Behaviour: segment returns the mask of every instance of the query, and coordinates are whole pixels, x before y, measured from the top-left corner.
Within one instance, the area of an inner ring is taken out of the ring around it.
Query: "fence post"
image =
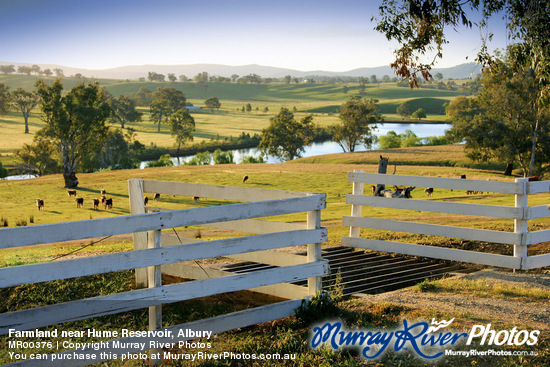
[[[359,182],[353,182],[352,193],[354,195],[364,195],[364,184]],[[353,204],[352,203],[351,214],[352,217],[362,217],[362,206]],[[360,227],[355,227],[351,226],[350,229],[350,237],[360,237]],[[365,171],[359,170],[352,171],[358,173],[362,173]]]
[[[307,229],[317,229],[321,228],[321,210],[315,210],[307,212]],[[307,249],[307,261],[312,262],[321,261],[321,243],[316,243],[314,244],[308,244]],[[322,277],[318,276],[314,277],[308,278],[308,291],[309,295],[314,295],[322,289]]]
[[[130,179],[128,182],[128,186],[130,206],[130,214],[141,214],[145,213],[143,185],[143,179]],[[138,233],[133,233],[134,250],[141,250],[147,248],[147,232],[140,232]],[[136,286],[139,288],[147,287],[147,268],[139,268],[135,270],[135,274]]]
[[[162,328],[162,305],[158,305],[149,307],[149,330],[152,331]],[[147,268],[148,278],[148,284],[149,288],[159,287],[162,286],[162,279],[161,268],[160,264],[155,266],[151,266]],[[161,231],[159,230],[149,231],[148,238],[148,248],[161,248]],[[157,366],[161,364],[162,360],[161,358],[150,358],[149,366]],[[153,349],[148,353],[153,354],[161,353],[163,349]]]
[[[518,185],[521,193],[515,195],[515,207],[522,209],[521,211],[522,215],[522,219],[515,219],[514,222],[514,232],[520,234],[521,241],[519,245],[514,245],[514,257],[518,257],[521,258],[520,269],[523,267],[527,259],[527,245],[523,244],[527,236],[528,230],[528,220],[523,218],[524,215],[528,206],[528,194],[527,189],[529,182],[529,178],[516,178],[515,181]]]

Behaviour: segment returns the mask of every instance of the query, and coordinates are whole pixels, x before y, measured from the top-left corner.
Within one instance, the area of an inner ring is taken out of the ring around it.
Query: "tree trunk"
[[[65,183],[65,187],[68,188],[74,188],[78,187],[79,182],[74,171],[71,168],[66,166],[64,169],[63,175]]]
[[[63,173],[65,184],[65,188],[75,188],[78,186],[79,182],[76,176],[76,174],[71,158],[70,160],[69,147],[67,146],[63,146],[62,149]]]
[[[532,176],[534,175],[535,157],[536,152],[537,136],[539,125],[539,119],[537,118],[534,130],[532,134],[532,145],[530,161],[529,167],[528,176]]]
[[[29,130],[28,120],[29,116],[30,113],[27,113],[23,112],[23,114],[25,122],[25,134],[29,134],[30,133]]]
[[[507,176],[511,176],[512,175],[513,167],[513,163],[507,163],[505,170],[503,174]]]

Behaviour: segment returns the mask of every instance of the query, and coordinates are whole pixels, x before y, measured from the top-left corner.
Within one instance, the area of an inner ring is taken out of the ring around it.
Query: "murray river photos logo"
[[[388,349],[392,349],[396,352],[403,350],[412,350],[419,356],[426,359],[435,359],[441,357],[446,349],[451,348],[457,344],[464,342],[468,346],[474,341],[478,341],[480,345],[534,346],[537,342],[540,331],[536,330],[531,331],[519,330],[515,327],[510,330],[493,330],[490,324],[473,326],[469,333],[443,330],[451,325],[455,318],[448,321],[444,320],[438,322],[433,318],[431,324],[424,322],[410,323],[404,319],[401,327],[391,331],[361,330],[346,330],[340,322],[328,322],[314,327],[310,341],[310,346],[314,349],[323,345],[327,345],[335,350],[353,347],[360,348],[362,356],[368,359],[375,359],[383,355]]]

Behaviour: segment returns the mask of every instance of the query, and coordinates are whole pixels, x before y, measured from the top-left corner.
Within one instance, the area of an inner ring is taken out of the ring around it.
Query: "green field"
[[[348,85],[350,91],[344,95],[342,84],[257,84],[209,83],[207,88],[200,88],[195,82],[184,82],[164,83],[111,80],[105,79],[98,82],[115,96],[135,94],[142,86],[155,91],[157,87],[173,87],[182,91],[188,100],[196,106],[203,106],[206,99],[212,97],[218,97],[222,105],[219,111],[202,110],[193,113],[196,123],[195,142],[213,139],[219,136],[222,139],[239,136],[243,132],[252,134],[259,133],[269,124],[269,119],[279,112],[282,106],[296,111],[295,116],[299,119],[309,114],[314,114],[314,123],[323,126],[339,123],[337,111],[347,98],[357,92],[356,86]],[[388,121],[402,121],[395,113],[396,106],[405,101],[411,101],[414,107],[423,107],[428,115],[426,121],[441,121],[446,119],[442,112],[442,105],[461,94],[455,91],[438,90],[425,88],[412,90],[388,83],[377,85],[367,85],[364,97],[377,99],[383,114]],[[30,134],[24,134],[23,118],[20,113],[11,112],[6,115],[0,115],[0,130],[2,137],[0,144],[0,160],[6,167],[13,167],[14,163],[9,157],[15,149],[32,142],[33,136],[43,125],[39,108],[35,108],[30,120]],[[126,124],[136,130],[138,140],[147,146],[154,144],[160,147],[173,147],[175,141],[170,135],[168,127],[163,125],[159,134],[155,124],[149,121],[149,107],[140,107],[140,111],[144,113],[143,122]],[[10,86],[11,90],[21,87],[31,91],[38,77],[17,75],[0,75],[0,82]],[[73,78],[64,78],[64,85],[67,90],[79,82]],[[249,103],[252,107],[252,112],[241,112],[242,107]],[[264,113],[266,106],[269,111]]]

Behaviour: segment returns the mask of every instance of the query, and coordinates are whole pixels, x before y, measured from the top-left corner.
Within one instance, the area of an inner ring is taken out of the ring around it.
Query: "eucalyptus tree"
[[[18,171],[30,174],[36,174],[39,176],[46,174],[58,173],[59,171],[58,154],[59,156],[58,147],[55,143],[43,136],[43,134],[35,134],[32,144],[25,144],[19,149],[14,151],[14,155],[18,157],[21,162],[18,167]]]
[[[172,87],[158,87],[156,92],[154,93],[150,108],[151,114],[151,120],[157,123],[158,129],[157,131],[160,132],[161,124],[169,121],[173,113],[186,107],[186,99],[182,92]]]
[[[377,22],[375,29],[381,32],[390,40],[396,40],[400,45],[395,53],[396,57],[391,66],[399,76],[408,80],[411,87],[418,86],[417,76],[422,76],[427,80],[433,79],[430,70],[443,55],[443,46],[448,43],[448,31],[457,29],[460,25],[467,27],[479,26],[482,35],[482,43],[476,61],[490,67],[494,60],[494,56],[488,52],[488,45],[493,35],[488,29],[489,18],[504,13],[510,41],[517,45],[512,56],[515,62],[527,64],[533,71],[540,90],[538,98],[539,103],[550,104],[550,26],[550,4],[545,0],[468,0],[460,1],[438,0],[383,0],[379,8],[380,15],[374,18]],[[471,20],[478,17],[483,20],[477,23]]]
[[[17,71],[19,74],[23,74],[30,75],[33,71],[32,67],[23,65],[19,65],[21,66],[18,66]]]
[[[5,84],[0,83],[0,114],[5,114],[8,110],[10,97],[9,96],[9,86],[3,85]]]
[[[143,114],[136,109],[136,102],[132,99],[128,97],[122,95],[117,98],[110,99],[110,103],[112,111],[110,121],[116,123],[120,123],[122,129],[124,129],[127,122],[137,122],[141,120]]]
[[[310,144],[314,137],[315,129],[312,121],[313,117],[309,115],[298,121],[294,118],[294,114],[287,109],[283,107],[278,114],[270,119],[270,123],[268,127],[262,130],[262,136],[258,148],[265,154],[275,156],[283,160],[288,161],[298,157],[305,151],[304,147]]]
[[[41,107],[45,124],[42,133],[57,145],[61,155],[65,185],[69,188],[77,187],[79,182],[76,176],[76,171],[81,160],[91,152],[98,149],[107,137],[108,128],[106,122],[111,113],[111,109],[106,100],[103,89],[99,87],[99,83],[79,84],[65,94],[61,79],[57,79],[51,86],[41,79],[36,83],[37,93],[41,99]]]
[[[177,155],[179,156],[180,147],[188,141],[193,141],[193,134],[195,130],[195,122],[193,117],[189,113],[187,109],[184,108],[177,111],[171,116],[170,121],[170,131],[171,135],[175,137],[177,146]]]
[[[29,132],[29,125],[28,120],[30,116],[31,112],[40,102],[40,98],[37,93],[33,92],[29,92],[21,88],[18,88],[10,94],[10,99],[14,108],[21,112],[24,118],[25,126],[25,133],[28,134]]]
[[[10,74],[15,73],[16,70],[14,65],[0,65],[0,72],[3,74]]]
[[[377,127],[377,123],[383,122],[382,116],[379,112],[378,101],[373,99],[364,99],[359,96],[350,96],[346,102],[341,106],[340,110],[339,119],[343,122],[331,126],[333,133],[333,141],[337,142],[345,152],[354,152],[358,145],[364,145],[370,148],[376,139],[374,132]]]
[[[219,109],[221,106],[221,104],[218,98],[216,97],[212,97],[205,100],[205,105],[206,107],[212,109],[210,110]]]
[[[453,125],[448,134],[456,140],[465,140],[467,154],[471,159],[482,161],[493,159],[507,164],[505,174],[511,174],[514,165],[518,164],[525,176],[539,175],[549,170],[548,162],[550,158],[550,108],[541,105],[539,98],[541,89],[532,69],[518,70],[504,61],[499,61],[499,66],[485,72],[481,81],[483,86],[478,96],[473,98],[459,97],[452,101],[445,109]]]

